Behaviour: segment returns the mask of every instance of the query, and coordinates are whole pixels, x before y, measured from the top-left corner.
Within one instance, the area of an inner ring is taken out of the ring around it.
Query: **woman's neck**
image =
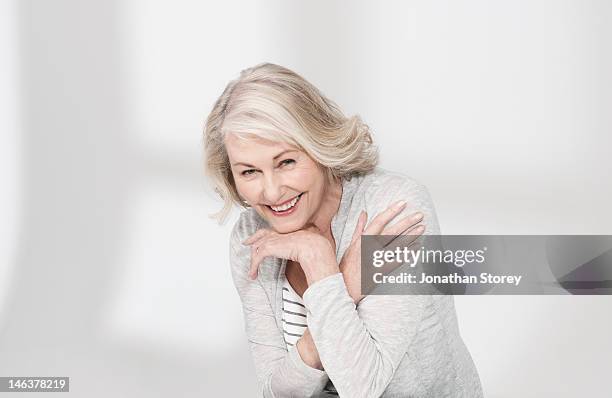
[[[324,235],[332,236],[331,231],[331,222],[333,218],[337,213],[339,209],[343,190],[342,184],[340,179],[336,179],[333,183],[329,185],[323,198],[321,206],[311,221]]]

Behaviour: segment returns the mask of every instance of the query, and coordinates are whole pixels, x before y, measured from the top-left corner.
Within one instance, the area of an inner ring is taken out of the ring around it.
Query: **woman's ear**
[[[240,197],[240,201],[242,205],[242,206],[247,207],[251,207],[250,205],[244,198]]]

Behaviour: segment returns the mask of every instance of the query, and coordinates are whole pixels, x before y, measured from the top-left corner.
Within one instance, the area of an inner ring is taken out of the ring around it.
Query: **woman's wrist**
[[[311,335],[307,328],[304,333],[300,339],[296,342],[296,347],[301,358],[304,363],[310,367],[316,369],[323,370],[323,367],[319,357],[318,352],[315,345]]]
[[[354,304],[356,305],[365,297],[359,292],[361,291],[360,286],[353,286],[350,282],[350,276],[346,275],[345,270],[341,270],[342,275],[349,295],[353,300]]]
[[[308,287],[315,283],[325,278],[340,272],[338,265],[332,262],[328,262],[326,263],[321,263],[312,267],[310,266],[308,270],[304,270]]]
[[[321,237],[321,245],[313,245],[313,249],[306,254],[304,259],[300,261],[303,270],[307,281],[308,286],[309,286],[318,281],[332,275],[339,273],[340,271],[333,248],[325,238]]]

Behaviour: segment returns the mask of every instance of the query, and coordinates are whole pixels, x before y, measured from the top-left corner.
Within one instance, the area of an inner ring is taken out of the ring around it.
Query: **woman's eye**
[[[256,172],[254,171],[256,170],[250,169],[246,170],[245,170],[241,172],[241,175],[246,176],[248,176]]]
[[[282,161],[281,160],[280,165],[286,165],[295,163],[295,160],[291,159],[286,159]]]

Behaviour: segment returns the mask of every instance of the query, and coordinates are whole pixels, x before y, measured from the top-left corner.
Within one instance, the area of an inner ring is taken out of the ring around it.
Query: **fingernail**
[[[423,213],[419,212],[417,213],[413,216],[413,218],[415,221],[419,221],[423,219]]]
[[[397,202],[393,205],[394,210],[395,209],[399,209],[405,206],[406,204],[406,202],[402,200],[401,200]]]

